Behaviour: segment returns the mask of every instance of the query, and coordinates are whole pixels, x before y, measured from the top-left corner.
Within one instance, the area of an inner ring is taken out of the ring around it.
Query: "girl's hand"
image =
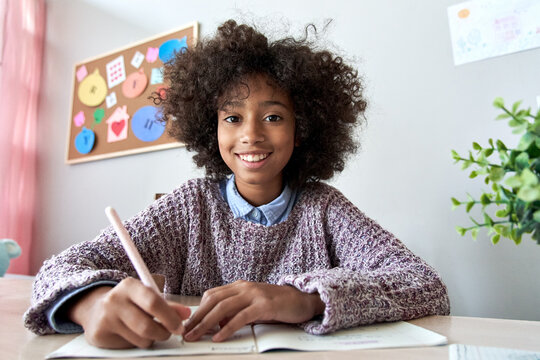
[[[231,284],[211,289],[204,293],[199,308],[185,325],[185,332],[184,339],[188,341],[195,341],[212,329],[219,325],[221,329],[212,337],[212,341],[219,342],[225,340],[235,332],[247,324],[258,322],[268,322],[273,321],[289,323],[298,323],[306,321],[324,312],[325,305],[320,299],[319,294],[310,294],[304,293],[291,286],[283,286],[244,281],[237,281]]]
[[[68,310],[69,318],[83,327],[87,341],[91,344],[98,347],[115,349],[136,347],[143,348],[148,348],[156,341],[163,341],[168,339],[172,333],[179,334],[183,333],[182,321],[190,316],[190,309],[178,303],[168,302],[154,291],[132,277],[122,280],[116,287],[101,286],[84,293]]]

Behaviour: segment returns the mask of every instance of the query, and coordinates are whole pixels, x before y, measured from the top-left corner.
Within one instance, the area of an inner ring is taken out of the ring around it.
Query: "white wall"
[[[294,35],[308,22],[322,23],[327,18],[335,19],[326,37],[351,58],[355,58],[365,81],[370,102],[368,125],[361,135],[363,150],[350,161],[347,169],[332,182],[359,207],[393,233],[440,272],[449,289],[453,315],[460,315],[540,320],[539,299],[540,247],[528,238],[518,247],[506,239],[494,247],[483,232],[476,241],[456,235],[455,225],[468,225],[469,221],[463,209],[451,211],[450,196],[463,198],[465,193],[480,194],[481,182],[470,180],[451,159],[450,148],[465,153],[474,139],[485,144],[489,137],[501,138],[511,145],[516,141],[503,122],[492,121],[496,113],[490,104],[497,95],[511,101],[522,99],[536,109],[534,98],[540,94],[540,49],[533,50],[457,67],[453,66],[446,7],[459,1],[401,0],[364,0],[360,2],[308,0],[241,1],[107,0],[47,0],[48,13],[42,99],[40,104],[39,197],[33,270],[37,271],[42,261],[72,244],[94,237],[107,223],[102,209],[111,203],[123,217],[131,217],[153,200],[153,193],[169,191],[187,179],[204,175],[192,165],[191,155],[182,148],[69,166],[64,163],[73,64],[193,21],[199,21],[201,36],[211,35],[219,23],[231,17],[262,21],[266,27],[282,29],[288,22]]]

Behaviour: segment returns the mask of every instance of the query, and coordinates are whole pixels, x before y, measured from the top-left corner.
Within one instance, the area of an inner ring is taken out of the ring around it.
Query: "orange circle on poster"
[[[148,83],[148,79],[142,68],[140,70],[129,75],[124,82],[122,86],[122,92],[126,98],[133,98],[137,97],[143,93],[146,88]]]
[[[467,18],[470,14],[470,13],[469,9],[466,8],[461,10],[458,13],[458,17],[462,19],[463,19]]]

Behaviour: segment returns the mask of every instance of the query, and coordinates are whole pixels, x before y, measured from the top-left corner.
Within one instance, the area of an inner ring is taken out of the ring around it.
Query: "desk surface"
[[[535,351],[540,351],[540,321],[525,321],[449,316],[430,316],[409,322],[446,336],[450,344],[456,343],[485,346],[504,347]],[[59,335],[37,336],[25,329],[22,323],[22,315],[29,305],[32,280],[0,278],[0,350],[1,358],[6,360],[15,359],[42,359],[48,354],[74,338],[75,335]],[[339,353],[339,359],[391,359],[399,357],[401,359],[448,359],[448,346],[396,349],[379,349],[344,351]],[[263,354],[241,355],[241,359],[335,359],[335,354],[331,352],[271,352]],[[239,355],[210,355],[208,356],[183,356],[178,358],[187,360],[216,359],[237,359]],[[181,301],[187,305],[197,305],[199,297],[180,297]],[[174,357],[144,358],[145,359],[165,359]]]

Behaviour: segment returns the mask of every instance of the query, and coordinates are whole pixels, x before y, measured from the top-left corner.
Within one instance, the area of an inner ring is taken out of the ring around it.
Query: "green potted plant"
[[[472,143],[473,150],[468,151],[468,157],[461,156],[453,149],[452,156],[456,163],[461,163],[463,171],[471,168],[470,178],[482,177],[486,185],[491,185],[491,191],[484,191],[478,199],[468,194],[466,200],[451,199],[454,209],[463,205],[468,214],[474,206],[481,206],[482,220],[478,221],[471,217],[472,225],[468,227],[456,226],[457,232],[463,236],[469,231],[475,240],[481,228],[486,228],[491,236],[491,241],[495,244],[503,237],[513,240],[516,244],[520,243],[524,234],[532,234],[532,239],[540,245],[540,109],[536,114],[532,114],[530,108],[526,109],[521,108],[521,101],[514,103],[511,109],[506,108],[502,98],[496,98],[493,105],[502,111],[496,120],[508,120],[508,124],[513,130],[513,134],[523,134],[515,148],[509,148],[500,140],[488,139],[488,146],[483,147],[477,142]]]

